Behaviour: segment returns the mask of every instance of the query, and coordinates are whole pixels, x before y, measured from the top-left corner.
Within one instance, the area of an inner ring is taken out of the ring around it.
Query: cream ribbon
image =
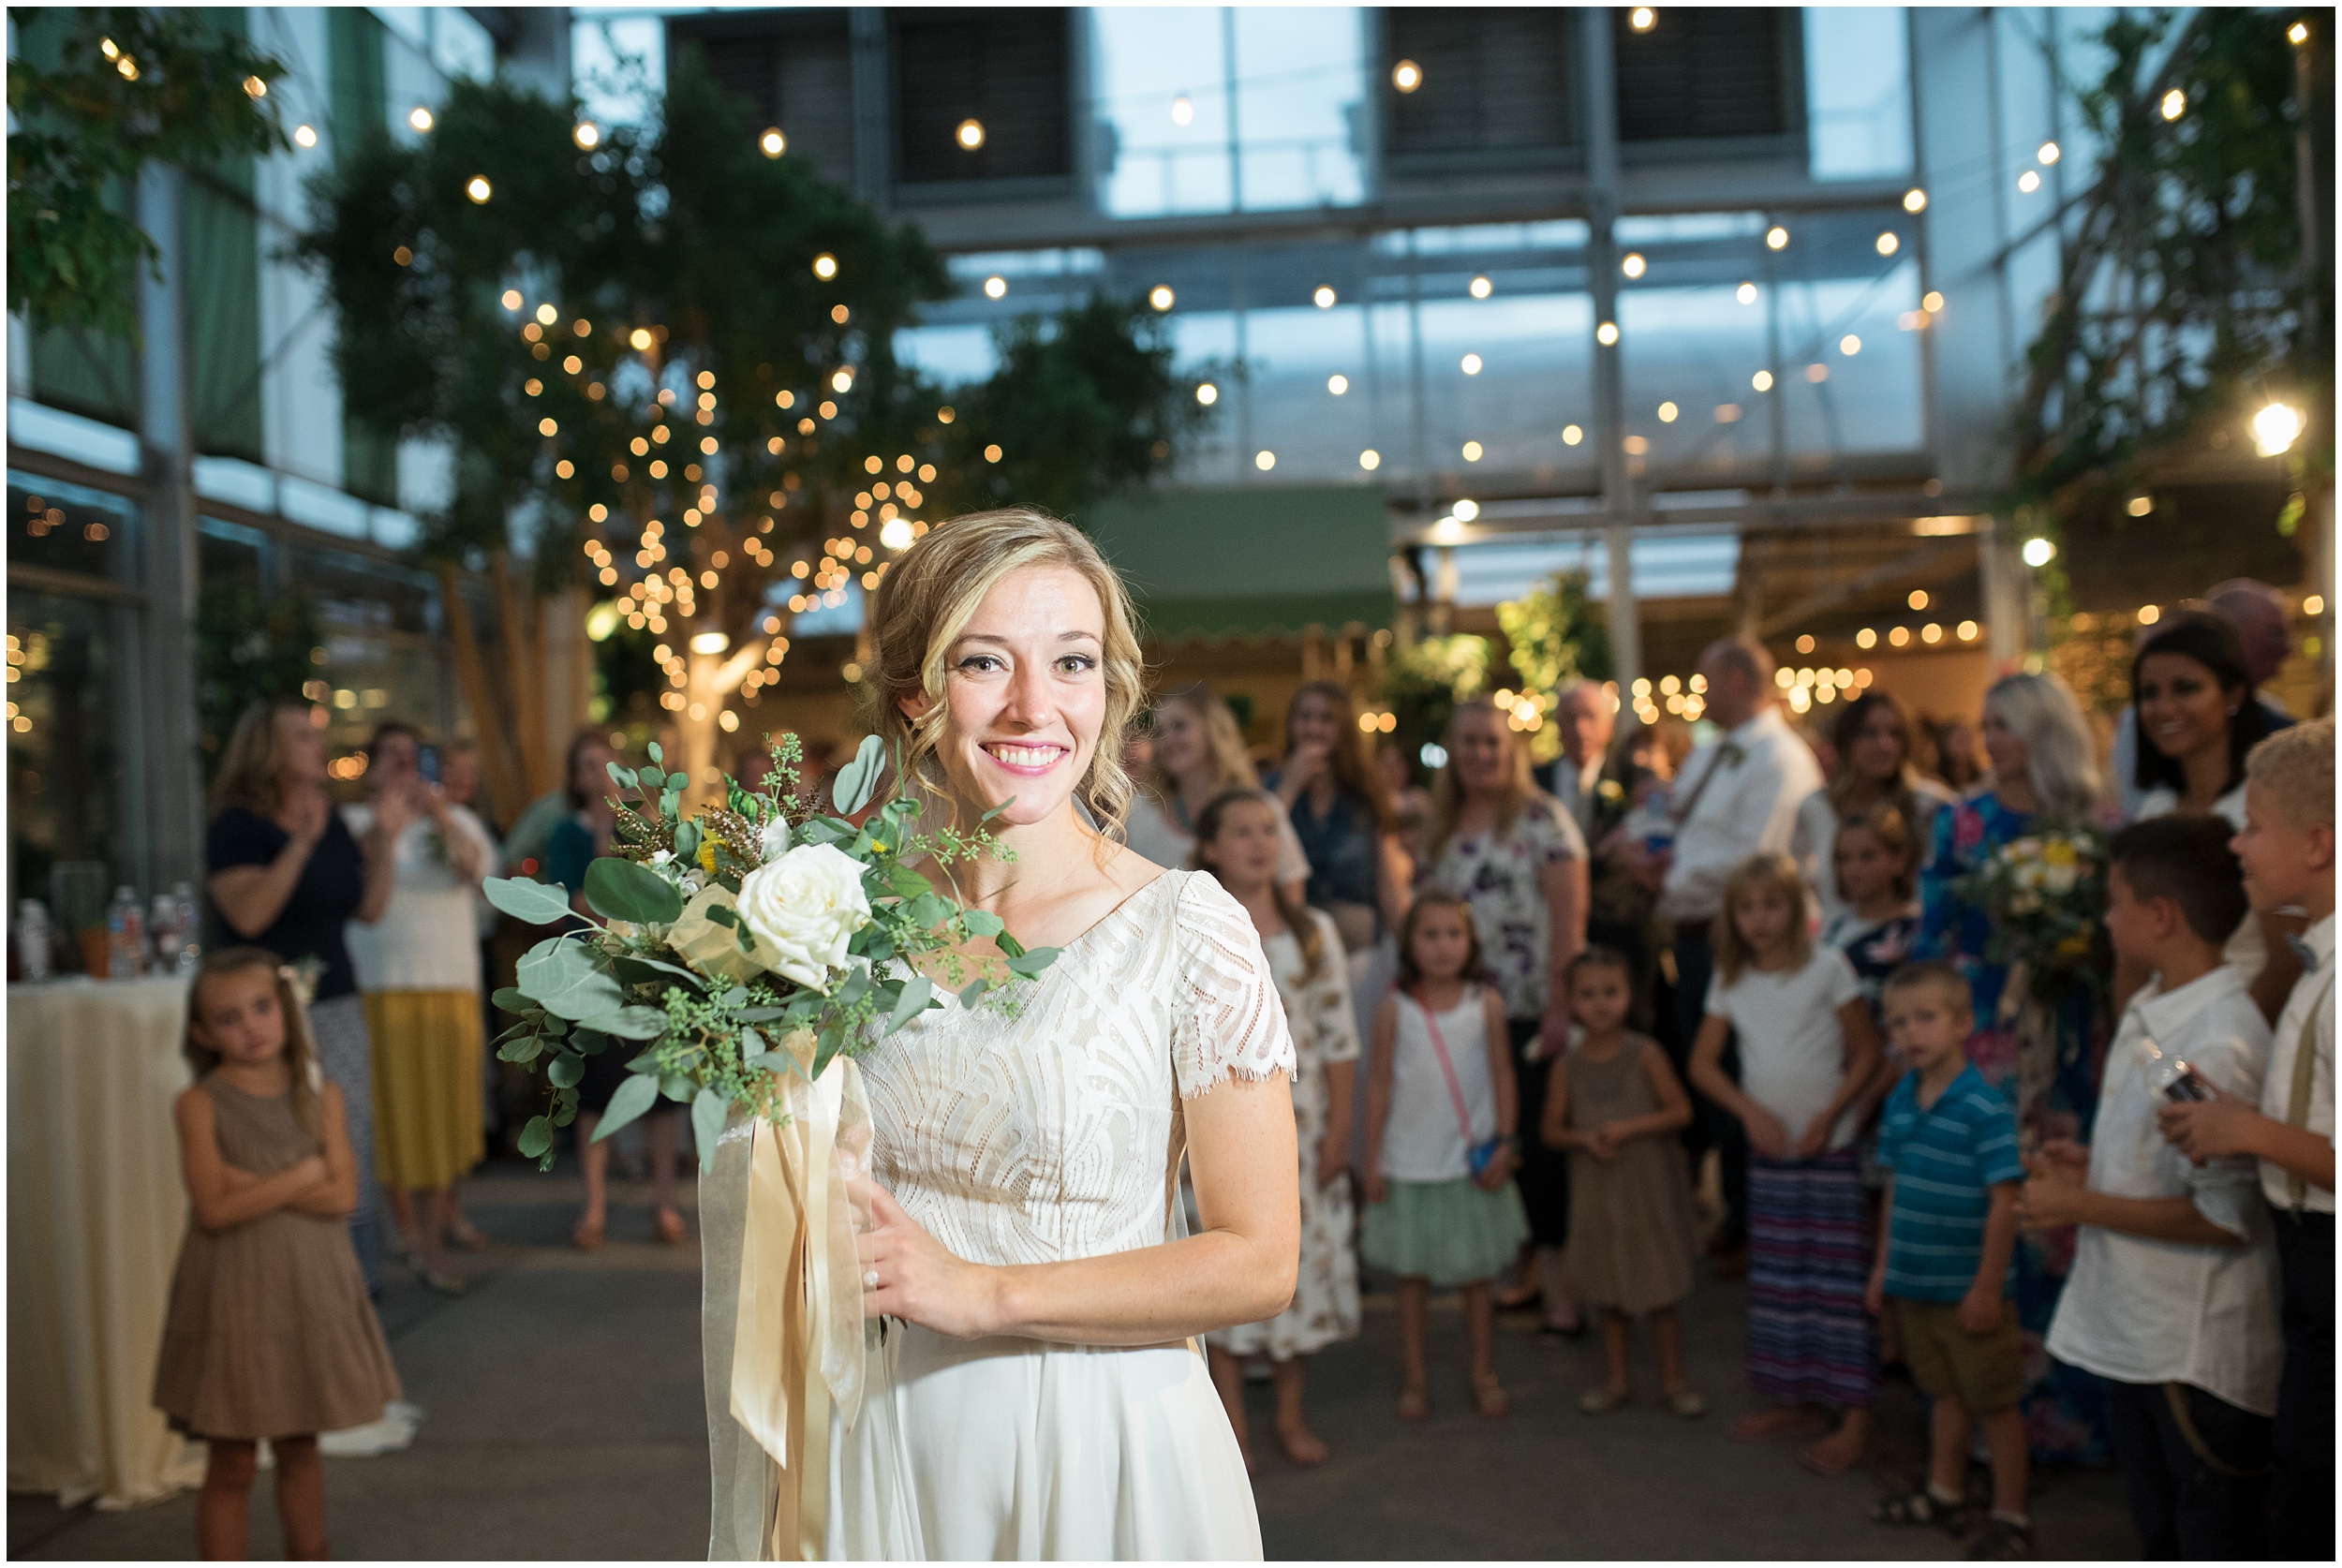
[[[711,1277],[706,1301],[709,1353],[717,1352],[723,1307],[734,1309],[727,1384],[729,1416],[769,1459],[763,1478],[760,1555],[767,1561],[816,1561],[823,1554],[832,1411],[849,1431],[861,1413],[865,1385],[865,1333],[856,1230],[867,1224],[867,1181],[872,1128],[867,1098],[854,1062],[840,1056],[813,1082],[795,1072],[781,1073],[781,1117],[735,1123],[724,1142],[748,1141],[746,1161],[719,1159],[709,1183],[735,1191],[744,1184],[736,1293],[723,1301],[719,1279]],[[816,1043],[810,1031],[797,1031],[778,1043],[809,1073]]]

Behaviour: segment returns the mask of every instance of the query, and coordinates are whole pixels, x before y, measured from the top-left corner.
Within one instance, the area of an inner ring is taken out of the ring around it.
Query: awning
[[[1309,627],[1387,626],[1396,613],[1390,576],[1386,496],[1379,485],[1327,485],[1162,491],[1101,502],[1085,521],[1104,552],[1122,574],[1139,606],[1142,636],[1158,641],[1297,635]]]

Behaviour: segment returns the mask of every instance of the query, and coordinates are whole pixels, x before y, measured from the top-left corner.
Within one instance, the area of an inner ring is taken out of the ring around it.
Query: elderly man
[[[1705,679],[1706,715],[1720,732],[1688,757],[1673,789],[1673,846],[1653,854],[1637,846],[1628,850],[1645,881],[1659,888],[1659,914],[1673,924],[1676,972],[1674,1038],[1668,1044],[1681,1072],[1700,1026],[1712,969],[1712,925],[1726,915],[1720,903],[1724,881],[1734,865],[1762,851],[1787,851],[1799,804],[1824,782],[1812,753],[1777,712],[1773,657],[1754,639],[1731,638],[1712,644],[1702,653],[1697,671]],[[1737,1120],[1704,1097],[1697,1097],[1697,1116],[1689,1141],[1696,1155],[1711,1145],[1721,1146],[1727,1214],[1716,1239],[1717,1251],[1744,1257],[1746,1151]],[[1738,1079],[1737,1042],[1727,1048],[1725,1069]]]
[[[1615,725],[1612,702],[1596,683],[1582,679],[1565,685],[1557,691],[1553,717],[1562,744],[1562,754],[1545,772],[1544,781],[1549,792],[1568,809],[1591,845],[1600,836],[1597,828],[1598,786]]]
[[[2258,701],[2271,717],[2273,729],[2291,723],[2294,717],[2278,699],[2259,690],[2279,672],[2293,649],[2290,613],[2283,596],[2275,589],[2256,580],[2238,578],[2216,584],[2206,597],[2206,606],[2236,629]],[[2125,821],[2134,820],[2145,793],[2136,782],[2138,734],[2135,710],[2127,704],[2117,718],[2111,764]],[[2153,635],[2155,627],[2141,628],[2140,642]]]

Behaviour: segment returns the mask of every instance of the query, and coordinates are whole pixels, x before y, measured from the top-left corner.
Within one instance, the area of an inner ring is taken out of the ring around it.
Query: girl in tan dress
[[[1580,1397],[1583,1413],[1605,1414],[1628,1402],[1627,1342],[1631,1317],[1647,1315],[1659,1359],[1664,1396],[1674,1413],[1688,1419],[1704,1413],[1704,1402],[1686,1379],[1677,1306],[1691,1291],[1694,1248],[1690,1187],[1685,1155],[1676,1133],[1691,1120],[1689,1099],[1657,1043],[1624,1029],[1632,974],[1625,955],[1607,947],[1587,947],[1566,970],[1567,999],[1582,1035],[1551,1073],[1540,1127],[1545,1144],[1568,1154],[1570,1204],[1566,1276],[1572,1294],[1601,1311],[1607,1359],[1607,1383]]]
[[[209,1464],[198,1503],[198,1554],[206,1559],[243,1559],[259,1440],[270,1440],[275,1458],[277,1504],[289,1557],[326,1557],[322,1477],[316,1434],[375,1421],[400,1389],[343,1220],[356,1200],[356,1171],[338,1087],[322,1078],[289,975],[272,953],[242,946],[209,954],[192,982],[185,1052],[199,1077],[173,1105],[192,1214],[174,1278],[153,1397],[174,1428],[209,1442]]]

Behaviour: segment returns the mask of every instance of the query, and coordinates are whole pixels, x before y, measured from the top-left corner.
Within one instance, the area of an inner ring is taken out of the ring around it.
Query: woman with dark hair
[[[2172,814],[2218,816],[2237,832],[2244,828],[2245,759],[2251,747],[2280,725],[2259,701],[2241,638],[2230,621],[2205,609],[2174,609],[2139,646],[2132,667],[2131,690],[2139,734],[2132,782],[2142,792],[2133,821]],[[2252,979],[2252,995],[2265,1015],[2275,1021],[2300,973],[2300,965],[2285,938],[2297,925],[2282,915],[2248,911],[2225,949],[2225,960]],[[2117,1008],[2147,977],[2119,963],[2114,982],[2114,1003]]]
[[[347,938],[363,1000],[373,1056],[376,1176],[385,1191],[401,1249],[427,1289],[460,1294],[464,1282],[447,1266],[447,1240],[477,1250],[486,1240],[461,1214],[455,1185],[484,1155],[481,1079],[483,1042],[481,999],[482,978],[472,902],[483,878],[496,870],[496,845],[479,821],[423,775],[422,733],[413,725],[393,720],[378,726],[367,749],[368,803],[343,807],[351,833],[363,836],[393,801],[403,804],[410,818],[390,843],[397,870],[395,890],[374,927],[352,925]]]
[[[1284,806],[1310,865],[1305,900],[1333,917],[1348,952],[1355,954],[1371,947],[1383,930],[1394,928],[1405,910],[1413,868],[1398,841],[1386,786],[1367,756],[1353,698],[1344,687],[1330,681],[1312,681],[1299,688],[1286,710],[1284,763],[1263,782]]]
[[[616,787],[607,773],[615,757],[602,731],[579,731],[571,744],[565,763],[564,787],[571,815],[555,826],[546,850],[546,879],[563,886],[581,913],[588,912],[584,898],[586,872],[592,860],[608,853],[616,816],[610,798]],[[618,1087],[627,1079],[626,1052],[614,1045],[586,1058],[575,1127],[585,1184],[585,1200],[571,1240],[583,1251],[600,1247],[606,1221],[610,1144],[595,1142],[592,1136]],[[689,1233],[674,1202],[677,1127],[674,1103],[661,1098],[644,1120],[645,1139],[649,1150],[658,1237],[668,1245],[679,1245]]]
[[[1835,840],[1841,825],[1881,805],[1893,808],[1917,843],[1927,844],[1935,810],[1957,800],[1951,791],[1917,774],[1913,764],[1914,729],[1902,705],[1889,694],[1875,689],[1864,692],[1838,711],[1830,737],[1836,762],[1825,786],[1810,794],[1800,806],[1789,849],[1816,897],[1825,927],[1845,911],[1834,871]]]
[[[371,1041],[345,935],[348,923],[374,924],[390,903],[396,873],[393,848],[416,809],[405,794],[382,802],[362,844],[334,807],[327,791],[321,711],[300,700],[257,703],[240,718],[229,740],[213,790],[215,811],[206,834],[206,889],[217,922],[237,939],[268,949],[289,963],[318,962],[308,1013],[321,1067],[343,1094],[357,1174],[358,1197],[348,1218],[352,1237],[370,1292],[378,1290],[378,1220],[376,1210]]]

